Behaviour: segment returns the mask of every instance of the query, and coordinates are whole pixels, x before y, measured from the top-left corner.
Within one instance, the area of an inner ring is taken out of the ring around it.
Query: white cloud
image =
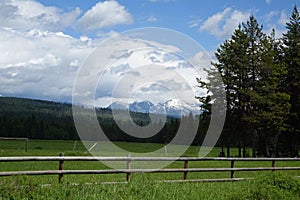
[[[133,17],[125,8],[116,1],[109,1],[99,2],[89,10],[79,19],[78,18],[81,13],[81,9],[77,7],[70,11],[66,12],[59,8],[51,6],[45,6],[35,0],[2,0],[0,3],[0,27],[12,28],[16,30],[20,30],[27,31],[33,29],[53,31],[61,31],[68,27],[77,28],[81,31],[88,31],[123,24],[129,24],[133,22]],[[154,21],[154,17],[148,19]]]
[[[265,0],[266,4],[269,4],[267,5],[271,4],[272,0]]]
[[[148,17],[147,21],[149,22],[153,22],[157,21],[157,18],[153,16],[149,16],[151,17]]]
[[[219,28],[219,24],[223,21],[225,21],[225,18],[227,15],[231,10],[231,8],[226,8],[224,11],[217,13],[211,16],[201,25],[200,30],[201,31],[210,31],[212,34],[214,29],[215,34],[219,34],[216,32],[220,32]]]
[[[264,26],[266,30],[266,33],[269,34],[273,31],[271,30],[274,29],[275,31],[275,37],[280,38],[278,37],[282,37],[282,35],[285,31],[285,26],[288,21],[289,20],[287,15],[286,14],[285,10],[280,10],[282,11],[271,11],[267,14],[266,14],[264,18],[265,20]]]
[[[59,32],[42,31],[37,29],[25,32],[15,30],[6,28],[0,28],[0,54],[5,56],[0,56],[0,82],[1,80],[0,90],[1,94],[8,96],[23,96],[34,98],[69,101],[71,99],[73,83],[77,72],[78,67],[82,64],[87,55],[93,50],[94,45]]]
[[[80,65],[78,60],[76,59],[75,59],[71,61],[70,64],[71,67],[78,67]]]
[[[220,39],[224,39],[228,38],[237,27],[239,23],[246,21],[248,17],[249,17],[251,13],[249,11],[245,12],[244,12],[237,10],[233,10],[233,12],[231,8],[226,8],[226,9],[207,18],[207,20],[203,22],[199,29],[199,31],[206,31],[218,38]]]
[[[164,102],[170,99],[175,99],[179,98],[188,102],[198,103],[194,96],[200,92],[197,86],[196,77],[201,76],[199,71],[191,66],[187,67],[181,67],[188,62],[176,54],[182,51],[176,47],[147,40],[137,38],[131,39],[122,36],[114,38],[108,42],[101,45],[101,47],[94,56],[95,64],[91,61],[89,65],[82,72],[83,76],[79,75],[80,78],[76,84],[81,86],[78,88],[79,94],[81,91],[93,93],[96,90],[95,96],[97,100],[97,105],[108,106],[109,102],[107,99],[117,100],[136,101],[149,100],[154,103],[160,102]],[[194,57],[193,63],[200,63],[204,66],[210,65],[210,59],[204,54],[199,55]],[[93,102],[89,96],[87,97],[79,98],[79,102],[84,104]],[[91,88],[94,82],[98,83],[97,89]],[[102,63],[104,67],[100,69],[98,63]],[[117,46],[119,49],[111,48]],[[104,55],[109,54],[108,58]],[[109,63],[107,67],[105,63]]]
[[[73,85],[77,71],[87,57],[94,49],[100,41],[84,36],[79,38],[75,38],[61,32],[54,32],[36,29],[29,31],[21,31],[8,28],[0,28],[0,54],[5,56],[0,56],[0,93],[6,96],[18,96],[43,99],[63,101],[71,101]],[[101,50],[106,52],[111,50],[111,45],[118,45],[120,52],[124,57],[118,59],[112,56],[110,59],[115,60],[107,74],[102,80],[101,85],[97,90],[97,94],[99,98],[107,98],[111,97],[114,87],[119,79],[124,76],[130,77],[130,80],[137,80],[141,84],[148,79],[154,77],[158,80],[165,80],[167,81],[176,80],[176,71],[167,70],[167,67],[172,66],[180,70],[180,74],[194,84],[195,80],[195,72],[190,68],[180,68],[178,59],[173,56],[157,51],[143,52],[131,52],[131,49],[135,49],[139,47],[156,47],[159,49],[168,49],[174,52],[181,51],[175,47],[157,42],[139,39],[122,41],[121,43],[115,40],[116,44],[109,44],[106,46],[102,46]],[[143,73],[139,73],[139,71],[134,69],[145,65],[153,64],[153,59],[157,60],[158,64],[165,66],[168,73],[168,77],[166,77],[165,71],[156,71],[149,68]],[[167,100],[173,97],[171,92],[162,94],[155,91],[150,91],[147,93],[136,93],[141,98],[154,97],[157,101],[162,98]],[[98,79],[99,74],[99,68],[94,71],[87,72],[87,74],[96,74]],[[124,98],[122,92],[115,97],[118,98]],[[87,76],[86,84],[88,84],[91,78]],[[128,90],[121,90],[128,95]],[[181,94],[185,95],[186,91],[182,90]],[[183,88],[175,87],[179,90]],[[172,86],[172,82],[170,82],[170,87]],[[182,79],[181,83],[185,82]]]
[[[188,23],[189,28],[199,27],[201,22],[201,19],[196,19],[192,20],[189,22]]]
[[[62,12],[64,11],[55,7],[45,6],[33,0],[5,0],[0,3],[0,21],[1,27],[9,27],[20,30],[40,29],[47,30],[57,31],[73,24],[81,12],[80,8],[76,8],[69,12]]]
[[[280,17],[277,22],[278,24],[283,25],[285,26],[286,24],[289,20],[289,19],[284,10],[282,10],[280,14]]]
[[[278,11],[273,11],[269,12],[269,13],[264,16],[266,17],[264,17],[266,22],[270,22],[273,18],[277,16],[279,13]]]
[[[81,12],[81,9],[77,7],[77,8],[70,12],[64,13],[61,15],[61,24],[64,26],[62,27],[72,26],[75,22],[79,16]]]
[[[86,36],[75,38],[60,32],[41,31],[36,29],[31,31],[23,32],[5,28],[0,28],[0,54],[5,56],[0,56],[0,94],[7,96],[19,96],[33,98],[61,101],[70,101],[72,96],[73,84],[79,68],[90,53],[92,52],[99,42]],[[182,67],[184,62],[181,57],[176,56],[180,49],[169,45],[147,40],[139,39],[128,40],[125,36],[122,41],[115,40],[111,43],[101,46],[100,52],[110,52],[113,46],[118,46],[119,54],[123,57],[109,57],[112,61],[106,73],[101,78],[99,66],[95,65],[95,69],[90,69],[86,72],[87,76],[82,85],[86,84],[89,85],[94,76],[99,81],[99,85],[96,91],[96,105],[104,105],[108,103],[107,99],[112,99],[118,101],[126,99],[131,101],[148,99],[155,103],[178,98],[190,103],[199,103],[193,98],[198,92],[197,83],[195,79],[198,73],[193,67]],[[200,63],[205,67],[210,61],[204,54],[199,52],[190,60],[193,64]],[[158,90],[154,88],[147,88],[145,83],[161,85],[165,90]],[[150,68],[156,59],[158,66],[163,66],[160,68]],[[113,96],[113,91],[117,85],[121,88]],[[174,53],[173,55],[160,49],[167,49]],[[88,95],[93,94],[93,91],[83,90]],[[94,101],[87,101],[86,104],[93,105]],[[100,54],[96,59],[102,59]],[[135,50],[139,47],[142,50]]]
[[[79,23],[79,27],[84,29],[88,31],[92,30],[101,29],[107,27],[111,27],[116,25],[125,24],[129,24],[133,22],[133,18],[130,13],[126,10],[124,6],[120,5],[117,1],[103,1],[105,2],[100,2],[98,3],[84,14],[79,20],[78,23]]]
[[[100,42],[103,39],[115,34],[115,32],[98,32],[100,39],[92,39],[87,36],[76,38],[63,32],[63,29],[73,25],[82,11],[78,8],[66,13],[55,7],[47,7],[33,0],[5,0],[0,3],[0,55],[0,94],[7,96],[18,96],[34,98],[67,101],[71,100],[74,81],[78,70],[88,56]],[[193,68],[184,66],[182,62],[173,56],[153,51],[146,55],[142,52],[129,52],[133,49],[144,47],[155,49],[167,49],[171,52],[181,52],[178,48],[162,40],[146,40],[137,37],[133,40],[126,40],[122,43],[115,43],[102,46],[101,51],[112,51],[111,45],[118,46],[118,50],[123,53],[124,58],[114,57],[115,53],[108,59],[116,60],[107,75],[103,80],[101,87],[97,88],[97,94],[99,98],[111,98],[113,88],[120,77],[126,76],[142,84],[147,80],[151,81],[162,80],[167,81],[160,84],[169,84],[169,87],[184,96],[190,95],[183,85],[187,83],[193,87],[195,83],[195,77],[196,72]],[[133,21],[132,17],[128,11],[116,1],[104,1],[97,4],[83,15],[78,24],[88,30],[99,29],[115,25],[129,23]],[[142,98],[152,97],[158,100],[162,97],[166,100],[172,97],[172,92],[161,94],[151,90],[147,93],[135,93]],[[155,70],[151,68],[140,71],[135,68],[153,63],[165,66],[164,70]],[[95,74],[99,79],[99,65],[95,71],[87,71],[86,74]],[[122,99],[124,95],[128,93],[129,89],[121,92],[116,96]],[[89,84],[91,78],[87,75],[84,84]],[[148,20],[155,22],[156,18],[151,16]],[[178,83],[175,77],[183,79]],[[88,95],[93,94],[89,91],[85,91]],[[167,67],[174,67],[173,71]]]

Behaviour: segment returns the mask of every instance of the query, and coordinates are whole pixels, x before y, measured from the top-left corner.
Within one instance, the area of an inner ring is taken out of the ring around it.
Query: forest
[[[80,139],[77,133],[74,122],[72,112],[72,104],[29,99],[10,97],[0,97],[0,137],[25,137],[31,139],[68,140],[76,140]],[[111,109],[105,108],[96,108],[97,117],[101,127],[109,139],[113,141],[140,142],[168,143],[173,138],[176,133],[180,123],[180,119],[176,118],[168,117],[166,123],[163,128],[159,133],[152,137],[145,139],[133,137],[123,132],[118,126],[113,118]],[[144,126],[150,123],[149,114],[132,112],[130,114],[134,122],[139,125]],[[182,117],[183,119],[187,117]]]
[[[196,117],[200,118],[197,134],[192,145],[201,145],[210,123],[213,102],[221,101],[219,97],[220,90],[224,90],[226,94],[226,111],[226,117],[225,124],[217,145],[224,147],[224,155],[230,155],[230,147],[239,147],[238,157],[246,156],[246,146],[253,149],[252,156],[279,157],[289,156],[294,157],[299,157],[300,128],[300,18],[298,10],[295,5],[289,21],[286,25],[286,29],[282,37],[278,38],[274,29],[270,34],[265,33],[263,29],[254,16],[250,16],[247,22],[240,24],[228,40],[221,44],[215,53],[217,61],[213,62],[211,68],[206,70],[208,74],[207,80],[197,79],[199,87],[208,91],[207,95],[196,97],[201,103],[202,114]],[[76,140],[80,139],[77,133],[73,120],[71,104],[11,97],[0,97],[0,137],[26,137],[32,139],[47,139]],[[113,141],[138,142],[169,143],[177,133],[180,123],[185,120],[194,121],[195,117],[191,115],[180,118],[167,117],[167,121],[159,133],[147,139],[135,138],[123,132],[114,121],[111,110],[106,108],[97,108],[96,113],[101,127],[109,139]],[[130,112],[134,122],[142,126],[149,124],[149,114]],[[221,75],[222,82],[218,81]]]

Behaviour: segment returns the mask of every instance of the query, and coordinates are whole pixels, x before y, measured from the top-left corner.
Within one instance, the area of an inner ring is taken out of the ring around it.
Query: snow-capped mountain
[[[114,102],[107,107],[108,109],[117,110],[126,110],[127,108],[127,106],[126,105],[119,102]]]
[[[129,104],[129,109],[130,111],[144,113],[152,113],[166,115],[174,117],[179,118],[183,115],[187,115],[191,112],[194,114],[200,114],[199,107],[199,105],[187,105],[189,104],[181,105],[181,104],[178,100],[174,99],[171,99],[163,103],[160,103],[156,104],[156,105],[149,101],[136,102]],[[114,102],[107,108],[112,109],[127,110],[128,108],[128,107],[121,103]]]
[[[162,114],[175,117],[181,117],[183,115],[179,101],[175,99],[171,99],[163,103],[159,103],[156,105],[152,107],[151,112],[153,113]]]
[[[152,102],[148,101],[143,101],[141,102],[136,102],[129,104],[129,110],[134,112],[149,113],[150,113],[150,109],[155,105]]]
[[[164,111],[168,116],[179,117],[179,118],[183,115],[188,115],[191,113],[193,113],[195,115],[201,114],[200,113],[199,105],[185,104],[183,104],[179,101],[176,99],[171,99],[163,103],[159,103],[156,105],[156,109],[164,110]],[[154,112],[154,109],[153,110]]]

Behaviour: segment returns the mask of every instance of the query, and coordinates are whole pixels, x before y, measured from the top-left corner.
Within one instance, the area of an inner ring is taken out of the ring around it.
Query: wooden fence
[[[248,179],[246,178],[235,178],[233,173],[244,171],[260,171],[295,170],[300,170],[300,158],[232,158],[210,157],[206,157],[202,158],[198,157],[181,157],[177,158],[167,157],[130,157],[132,156],[124,157],[88,157],[84,156],[80,157],[76,156],[64,156],[61,153],[60,156],[36,156],[14,157],[0,157],[0,162],[16,162],[39,161],[58,161],[58,170],[23,171],[4,171],[0,172],[0,176],[27,175],[58,175],[58,181],[62,182],[63,175],[68,174],[126,174],[126,182],[130,181],[131,174],[136,173],[183,173],[183,179],[179,180],[165,180],[162,182],[173,182],[200,181],[204,182],[217,181],[238,181]],[[93,161],[122,161],[126,162],[127,169],[120,170],[112,169],[90,170],[64,170],[64,163],[67,161],[86,161],[84,162]],[[176,168],[148,169],[132,169],[130,164],[134,161],[149,161],[153,162],[166,161],[183,161],[183,168]],[[194,180],[188,179],[188,172],[230,172],[230,178],[214,179],[200,179]],[[230,162],[230,168],[188,168],[188,163],[195,161],[226,161]],[[242,161],[266,161],[270,162],[270,167],[258,167],[236,168],[235,163]],[[299,167],[276,167],[275,165],[277,161],[299,161]]]
[[[27,138],[23,138],[9,137],[0,137],[0,140],[14,140],[21,141],[25,141],[25,147],[24,148],[26,153],[28,150],[28,143],[29,139]]]

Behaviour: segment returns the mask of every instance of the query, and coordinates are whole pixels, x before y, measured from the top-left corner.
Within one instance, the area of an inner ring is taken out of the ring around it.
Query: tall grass
[[[280,173],[271,173],[256,177],[257,179],[249,181],[228,183],[161,183],[155,182],[147,176],[142,176],[127,184],[122,183],[110,185],[98,184],[87,184],[83,183],[76,185],[66,183],[60,184],[54,183],[50,185],[42,185],[25,177],[15,177],[8,179],[1,180],[0,185],[0,198],[5,199],[110,199],[184,199],[252,199],[280,199],[289,199],[293,200],[300,199],[300,183],[298,179],[289,178],[286,174]]]
[[[255,177],[256,179],[242,182],[224,183],[160,183],[155,181],[160,180],[165,180],[182,179],[184,173],[132,174],[131,178],[131,182],[124,184],[125,178],[125,174],[94,175],[64,175],[62,184],[58,184],[58,176],[28,176],[0,177],[0,199],[300,199],[300,186],[299,179],[290,178],[294,175],[300,176],[298,171],[290,171],[282,173],[276,171],[274,172],[236,172],[234,177]],[[28,153],[18,146],[23,146],[23,144],[12,143],[5,141],[0,141],[0,156],[37,155],[51,155],[56,156],[61,152],[65,152],[65,155],[88,155],[84,146],[79,141],[74,152],[73,150],[74,141],[52,141],[30,140]],[[0,171],[23,170],[41,170],[58,169],[58,162],[9,162],[0,164]],[[102,163],[98,162],[69,162],[65,161],[65,169],[104,169],[109,168]],[[147,151],[164,146],[159,144],[118,143],[118,146],[129,149],[141,152],[146,148]],[[189,162],[189,167],[230,167],[230,162],[226,161],[199,161],[195,162]],[[222,172],[218,173],[188,173],[188,179],[213,178],[230,178],[230,172]],[[271,162],[236,162],[235,167],[255,167],[261,166],[271,167]],[[186,156],[197,156],[200,147],[190,147],[185,153]],[[299,166],[299,162],[276,162],[276,166]],[[178,168],[183,168],[183,162],[175,162],[167,167]],[[217,156],[221,148],[215,147],[209,156]],[[120,183],[111,185],[99,184],[105,182],[122,182]],[[233,153],[237,149],[232,149]],[[108,151],[107,154],[114,153]]]

